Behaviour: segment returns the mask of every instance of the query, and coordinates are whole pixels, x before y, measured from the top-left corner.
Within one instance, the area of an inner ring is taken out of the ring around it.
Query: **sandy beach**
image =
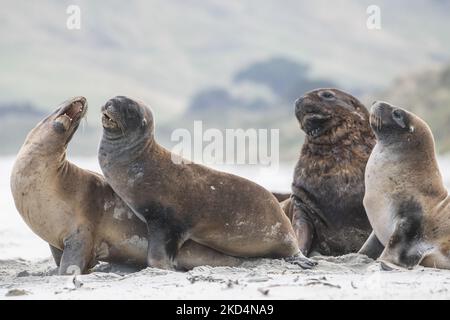
[[[315,259],[319,264],[315,269],[306,271],[280,260],[263,260],[246,264],[238,269],[225,267],[213,268],[206,266],[196,268],[188,272],[172,272],[149,268],[139,271],[103,264],[96,267],[91,274],[79,276],[55,276],[56,269],[51,258],[32,262],[20,259],[0,261],[0,299],[179,299],[183,300],[188,299],[450,299],[450,271],[419,268],[412,271],[381,271],[379,264],[363,256],[354,254],[335,258],[320,257]]]
[[[206,266],[196,268],[188,272],[173,272],[149,268],[142,270],[134,270],[128,267],[105,264],[99,264],[89,275],[75,276],[57,276],[56,268],[46,243],[32,233],[22,220],[16,211],[9,190],[9,174],[14,158],[0,158],[0,189],[2,194],[0,205],[0,299],[450,299],[450,271],[430,269],[420,267],[410,271],[382,271],[379,263],[360,255],[355,254],[338,257],[314,257],[318,264],[313,270],[303,270],[299,267],[280,260],[269,260],[265,259],[246,263],[238,268],[219,267],[213,268]],[[284,181],[289,181],[289,167],[275,178],[258,176],[256,172],[241,173],[272,190],[280,190]],[[94,170],[98,169],[94,159],[76,159],[72,160],[82,167]],[[449,160],[441,160],[441,165],[448,166]]]

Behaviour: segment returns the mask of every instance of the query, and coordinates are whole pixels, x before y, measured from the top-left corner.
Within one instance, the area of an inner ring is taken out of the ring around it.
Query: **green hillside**
[[[438,67],[428,70],[403,76],[394,81],[387,89],[373,96],[375,100],[384,100],[407,109],[415,113],[424,119],[430,126],[434,134],[439,152],[442,153],[450,152],[450,64],[443,67]]]

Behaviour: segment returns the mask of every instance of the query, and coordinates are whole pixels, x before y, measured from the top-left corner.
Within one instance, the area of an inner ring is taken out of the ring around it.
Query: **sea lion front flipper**
[[[86,273],[87,269],[89,268],[92,261],[93,249],[93,240],[91,232],[85,227],[78,227],[77,230],[64,240],[64,248],[59,271],[59,275],[74,275]]]
[[[301,207],[294,204],[293,209],[292,226],[294,230],[295,234],[297,238],[299,248],[304,255],[307,256],[309,255],[313,240],[315,230],[313,222],[310,218],[309,215],[304,212]]]
[[[402,268],[411,269],[419,264],[423,256],[423,252],[419,252],[417,240],[420,235],[416,229],[417,226],[414,220],[409,217],[404,217],[398,222],[394,231],[387,245],[378,260],[387,264],[391,263]]]
[[[148,233],[148,242],[147,263],[149,267],[157,268],[167,270],[175,270],[175,258],[178,252],[179,248],[183,245],[183,241],[180,241],[179,236],[176,232],[170,233],[170,228],[166,231],[167,227],[155,220],[147,223]]]
[[[373,230],[371,234],[362,247],[358,252],[360,254],[365,255],[374,260],[378,258],[382,253],[384,249],[384,247],[381,243],[376,236],[374,231]]]
[[[55,262],[58,268],[59,267],[60,267],[61,260],[63,253],[63,251],[49,244],[50,249]]]

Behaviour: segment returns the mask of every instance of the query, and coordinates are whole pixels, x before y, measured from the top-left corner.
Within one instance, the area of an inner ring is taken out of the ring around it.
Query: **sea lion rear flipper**
[[[78,227],[75,232],[64,240],[64,248],[59,271],[59,275],[73,275],[86,273],[93,259],[92,257],[93,253],[93,243],[92,234],[84,227]]]
[[[373,230],[372,233],[359,251],[358,253],[364,255],[365,255],[372,259],[377,259],[382,253],[384,249],[384,247],[378,239],[375,234]]]
[[[284,259],[285,261],[299,266],[304,269],[312,269],[315,265],[316,267],[317,263],[303,255],[300,251],[299,253],[291,257],[286,258]]]
[[[49,244],[50,249],[55,262],[58,268],[59,267],[60,267],[61,260],[63,253],[63,251]]]

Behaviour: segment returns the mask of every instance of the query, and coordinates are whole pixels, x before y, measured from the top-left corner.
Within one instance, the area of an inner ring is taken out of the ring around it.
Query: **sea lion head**
[[[390,104],[386,102],[378,101],[373,103],[370,114],[370,125],[377,138],[378,143],[382,143],[383,145],[398,144],[405,146],[417,146],[427,144],[431,144],[434,146],[433,136],[430,128],[424,121],[414,114],[402,108]]]
[[[48,141],[47,146],[53,146],[52,150],[56,148],[63,147],[65,148],[78,128],[81,121],[87,113],[88,107],[86,97],[78,96],[80,97],[75,97],[62,103],[54,112],[42,121],[32,133],[32,136],[37,136],[42,139],[44,133],[46,141]]]
[[[295,114],[302,130],[306,133],[308,142],[321,144],[334,143],[346,136],[353,130],[367,129],[370,131],[368,124],[369,115],[367,109],[354,97],[338,89],[317,89],[307,93],[295,102]]]
[[[153,115],[149,107],[143,103],[124,96],[116,96],[105,103],[101,110],[102,114],[102,123],[105,135],[112,139],[127,138],[140,136],[144,136],[147,134],[153,135],[154,125]]]

